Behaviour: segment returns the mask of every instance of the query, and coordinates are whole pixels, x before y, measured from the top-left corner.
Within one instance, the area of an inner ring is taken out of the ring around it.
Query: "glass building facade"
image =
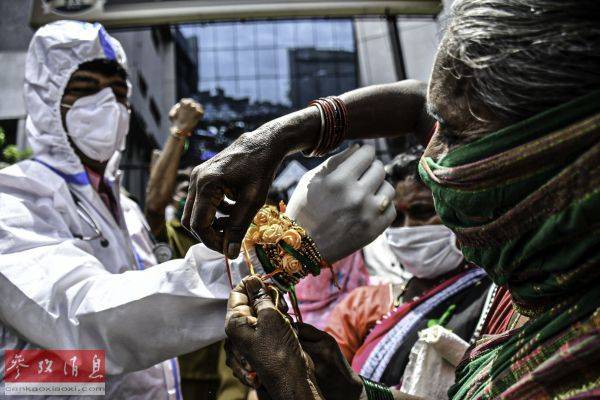
[[[330,19],[325,20],[244,21],[227,23],[211,23],[181,26],[184,36],[197,40],[199,68],[199,98],[205,106],[207,120],[244,120],[250,123],[305,106],[307,101],[317,97],[340,93],[357,87],[356,47],[352,19]]]

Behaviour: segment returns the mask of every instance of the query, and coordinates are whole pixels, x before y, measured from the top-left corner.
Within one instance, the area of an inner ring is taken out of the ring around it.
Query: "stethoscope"
[[[78,234],[73,234],[74,237],[80,240],[87,241],[91,241],[95,240],[100,239],[100,245],[105,248],[109,246],[110,243],[106,237],[105,237],[100,228],[86,208],[75,194],[71,192],[73,198],[76,206],[76,210],[78,214],[85,223],[90,227],[91,227],[95,234],[92,236],[85,236]]]
[[[100,245],[105,248],[109,246],[110,242],[106,238],[98,225],[89,212],[80,200],[72,191],[71,193],[76,206],[76,211],[81,218],[94,232],[94,236],[85,236],[77,234],[72,235],[79,240],[87,241],[100,240]],[[166,243],[158,241],[151,231],[144,220],[142,224],[148,234],[152,242],[153,246],[152,251],[158,263],[162,263],[173,259],[173,252],[170,246]]]

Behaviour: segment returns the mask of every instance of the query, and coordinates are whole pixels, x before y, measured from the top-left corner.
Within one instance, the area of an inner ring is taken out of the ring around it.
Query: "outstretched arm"
[[[309,107],[266,123],[255,131],[244,134],[230,146],[210,160],[195,168],[192,174],[189,193],[184,212],[182,224],[197,234],[208,247],[234,257],[239,253],[242,239],[253,216],[264,202],[275,173],[282,160],[291,153],[310,149],[316,144],[320,130],[320,116],[316,107]],[[424,138],[434,125],[426,112],[426,84],[417,81],[409,80],[396,83],[362,88],[340,95],[348,108],[349,127],[347,138],[352,139],[397,136],[413,133]],[[228,217],[215,221],[216,211],[220,211]],[[225,196],[236,203],[232,206],[224,201]]]
[[[172,124],[165,146],[151,171],[146,193],[145,212],[152,233],[157,236],[161,233],[165,226],[165,209],[171,200],[175,187],[180,160],[184,150],[185,139],[195,127],[203,115],[203,110],[200,104],[191,99],[183,99],[171,108],[169,114]]]

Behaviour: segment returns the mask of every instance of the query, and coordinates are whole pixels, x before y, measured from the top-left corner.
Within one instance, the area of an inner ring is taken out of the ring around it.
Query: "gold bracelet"
[[[323,268],[331,268],[330,264],[323,258],[315,243],[305,230],[285,214],[285,205],[280,201],[279,211],[275,206],[263,206],[256,215],[243,241],[243,247],[250,270],[254,274],[254,269],[247,253],[250,248],[254,248],[268,278],[272,278],[282,290],[289,291],[303,278],[308,275],[319,275]]]

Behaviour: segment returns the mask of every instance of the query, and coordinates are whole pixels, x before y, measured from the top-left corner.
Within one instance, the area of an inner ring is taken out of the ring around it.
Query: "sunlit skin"
[[[118,74],[107,75],[100,72],[85,70],[76,70],[72,75],[65,89],[63,96],[60,104],[71,105],[77,100],[82,97],[92,95],[107,87],[111,87],[118,102],[129,108],[128,97],[127,98],[128,90],[126,80]],[[108,161],[101,162],[91,159],[81,152],[69,138],[70,143],[77,155],[86,166],[99,174],[103,174]],[[61,116],[64,129],[68,132],[66,121],[66,116],[68,108],[61,105]]]
[[[441,43],[436,58],[429,83],[427,94],[427,112],[437,121],[438,126],[426,149],[426,155],[436,159],[440,158],[451,150],[501,128],[507,124],[501,120],[478,101],[467,97],[468,78],[458,79],[448,72],[451,60],[447,54],[446,49],[447,38],[443,38]]]

